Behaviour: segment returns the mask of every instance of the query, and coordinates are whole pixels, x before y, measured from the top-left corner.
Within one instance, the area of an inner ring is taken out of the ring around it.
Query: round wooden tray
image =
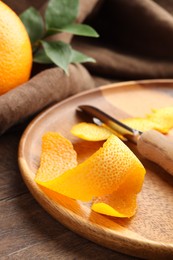
[[[57,194],[56,201],[51,200],[48,193],[44,194],[34,181],[35,174],[39,166],[41,146],[41,136],[47,131],[57,131],[72,141],[78,151],[79,157],[79,162],[83,160],[93,152],[89,147],[89,142],[80,141],[72,136],[70,132],[71,127],[82,119],[76,113],[77,106],[83,104],[88,104],[96,106],[113,116],[119,119],[131,116],[143,116],[150,112],[152,108],[158,108],[168,106],[173,106],[173,80],[149,80],[145,81],[141,81],[113,84],[105,86],[73,96],[55,105],[38,115],[29,125],[22,136],[19,147],[19,165],[24,181],[35,198],[45,210],[61,223],[80,235],[96,243],[111,249],[127,254],[144,258],[156,258],[173,259],[173,177],[167,173],[158,166],[140,157],[134,144],[126,143],[139,158],[146,168],[147,172],[142,190],[138,196],[138,209],[136,214],[133,218],[127,219],[122,219],[104,216],[91,211],[89,204],[69,199]],[[167,138],[173,138],[171,131]]]

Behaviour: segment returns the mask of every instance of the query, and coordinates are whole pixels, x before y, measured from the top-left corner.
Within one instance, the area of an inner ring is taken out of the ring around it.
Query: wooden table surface
[[[21,177],[18,165],[17,157],[19,141],[23,130],[19,129],[15,129],[15,131],[4,134],[0,138],[0,259],[118,259],[122,260],[131,259],[138,259],[133,257],[121,254],[102,247],[79,236],[66,228],[56,221],[46,212],[40,206],[31,195]]]

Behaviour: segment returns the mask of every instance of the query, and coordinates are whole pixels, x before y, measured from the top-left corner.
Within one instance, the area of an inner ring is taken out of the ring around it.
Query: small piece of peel
[[[98,125],[91,123],[82,122],[73,126],[71,130],[71,133],[81,139],[89,141],[101,141],[106,140],[109,136],[113,134],[117,136],[122,140],[126,140],[122,135],[111,129],[106,125],[105,124],[99,125]]]
[[[147,115],[147,119],[154,123],[155,125],[156,123],[159,127],[160,132],[161,132],[166,134],[172,127],[173,129],[173,107],[166,107],[158,109],[153,109],[153,112]]]
[[[129,118],[121,120],[122,122],[130,127],[143,132],[148,130],[155,129],[155,130],[159,129],[159,125],[155,122],[152,121],[147,118],[141,118],[137,117],[139,118]]]
[[[98,126],[92,123],[81,122],[81,123],[74,125],[71,130],[71,133],[76,136],[84,140],[91,141],[100,141],[105,140],[113,133],[110,130],[102,126]]]

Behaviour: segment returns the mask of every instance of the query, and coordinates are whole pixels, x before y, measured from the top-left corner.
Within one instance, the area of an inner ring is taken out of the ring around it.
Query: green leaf
[[[51,59],[47,56],[44,49],[41,49],[39,50],[34,54],[33,61],[37,63],[45,64],[49,64],[53,63]]]
[[[70,62],[71,56],[71,49],[70,45],[59,41],[57,42],[51,42],[41,41],[42,45],[47,56],[49,57],[52,62],[61,68],[68,74],[68,66]]]
[[[51,28],[61,28],[64,26],[65,26],[74,22],[77,16],[78,12],[78,0],[50,0],[47,7],[45,15],[46,27],[48,31],[50,27]]]
[[[72,48],[71,54],[71,58],[70,62],[73,63],[79,63],[90,62],[94,62],[96,61],[92,58],[80,52],[73,49]]]
[[[37,41],[37,40],[41,39],[44,33],[44,23],[42,18],[40,14],[34,7],[30,7],[20,15],[20,18],[25,26],[30,38],[32,44],[33,43]]]
[[[99,37],[98,33],[91,27],[89,25],[83,24],[77,24],[73,23],[75,24],[71,24],[61,27],[63,28],[50,28],[49,30],[49,34],[53,34],[57,32],[65,32],[70,33],[74,35],[82,36],[95,37]]]
[[[78,63],[91,62],[95,62],[95,59],[92,58],[82,53],[71,48],[70,62],[68,63]],[[47,55],[44,49],[39,49],[34,55],[33,60],[34,62],[44,64],[52,64],[53,62]]]

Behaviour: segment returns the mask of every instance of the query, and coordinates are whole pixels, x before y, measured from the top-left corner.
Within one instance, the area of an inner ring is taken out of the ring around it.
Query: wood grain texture
[[[87,104],[94,105],[108,113],[120,119],[130,116],[142,116],[149,112],[152,107],[156,108],[173,105],[173,81],[169,80],[165,81],[159,81],[144,81],[115,84],[90,91],[77,95],[54,106],[37,117],[28,127],[22,137],[19,149],[19,163],[21,172],[24,180],[30,191],[43,208],[58,221],[76,233],[96,243],[108,248],[133,256],[144,258],[173,259],[173,221],[172,217],[173,213],[173,177],[169,175],[157,165],[146,160],[140,156],[135,145],[127,144],[136,154],[143,163],[147,171],[147,173],[142,191],[138,197],[138,210],[135,216],[130,219],[124,219],[112,218],[91,212],[89,205],[83,203],[65,198],[57,194],[56,201],[52,201],[49,196],[42,192],[37,185],[34,180],[35,173],[39,165],[41,145],[41,138],[44,132],[49,131],[58,131],[73,142],[76,147],[80,141],[69,133],[72,125],[81,120],[76,113],[76,106],[83,104]],[[84,142],[82,151],[79,155],[79,160],[85,159],[85,146],[86,142]],[[171,134],[168,138],[172,138]],[[127,111],[128,113],[122,111]]]

